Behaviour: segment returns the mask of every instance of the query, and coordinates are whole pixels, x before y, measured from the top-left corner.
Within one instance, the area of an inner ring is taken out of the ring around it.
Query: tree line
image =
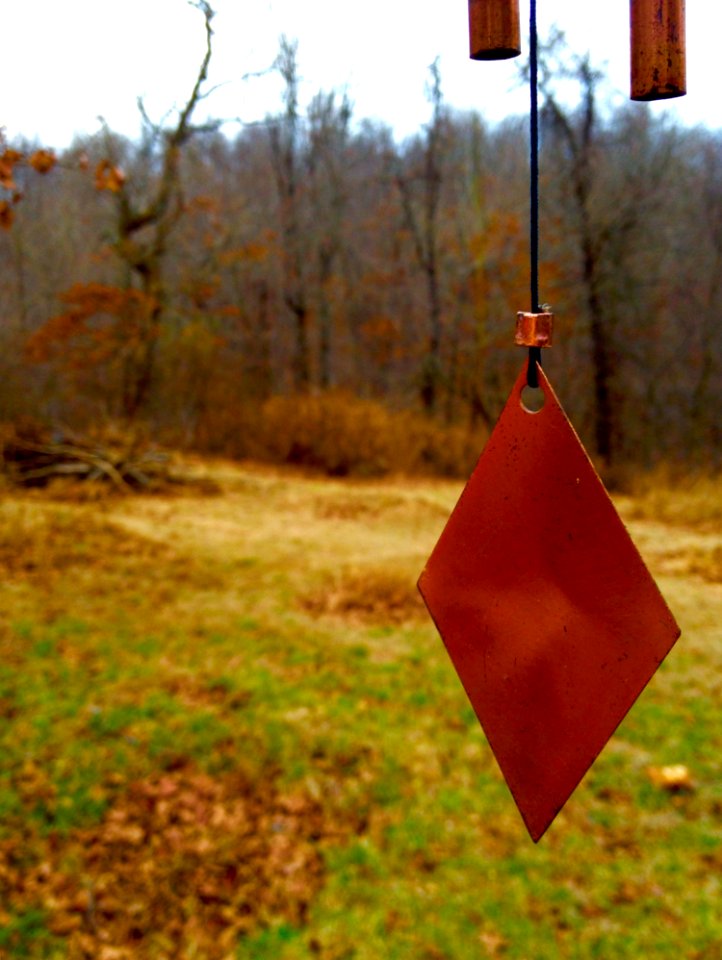
[[[231,136],[214,123],[195,124],[212,50],[211,8],[202,2],[207,48],[184,106],[161,125],[144,115],[143,136],[133,142],[105,128],[56,155],[26,142],[0,145],[0,421],[27,417],[84,428],[96,422],[142,422],[161,435],[202,447],[270,400],[278,396],[353,395],[398,410],[416,410],[440,423],[489,431],[525,357],[512,343],[516,311],[529,309],[528,220],[528,135],[525,117],[491,125],[479,113],[458,113],[445,104],[439,64],[432,64],[427,79],[430,118],[417,135],[399,144],[385,125],[355,118],[349,96],[326,90],[301,104],[295,43],[282,40],[277,64],[285,89],[276,114]],[[722,305],[722,133],[680,128],[640,103],[611,108],[602,98],[603,78],[586,57],[569,57],[557,44],[544,51],[541,120],[541,293],[556,315],[555,347],[543,357],[557,391],[586,443],[605,464],[676,459],[719,464],[721,446],[722,340],[717,332]],[[578,92],[571,106],[557,96],[561,77]]]

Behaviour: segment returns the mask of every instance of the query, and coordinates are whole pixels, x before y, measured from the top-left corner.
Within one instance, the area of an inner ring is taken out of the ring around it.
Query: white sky
[[[281,85],[276,75],[244,80],[242,75],[267,69],[275,58],[281,32],[298,40],[303,104],[319,89],[346,89],[354,105],[354,119],[382,119],[402,138],[418,130],[430,113],[425,93],[428,65],[439,55],[445,100],[454,107],[477,109],[492,121],[527,110],[528,93],[515,87],[515,61],[476,63],[468,59],[467,0],[242,0],[215,0],[215,50],[210,82],[223,85],[207,101],[212,116],[258,120],[279,108]],[[0,56],[0,122],[11,139],[19,134],[57,148],[67,145],[75,134],[96,132],[101,114],[115,130],[134,136],[138,129],[137,96],[144,96],[149,114],[157,120],[176,103],[182,103],[193,83],[203,50],[202,16],[182,0],[4,0],[2,14],[3,41]],[[538,0],[540,35],[554,22],[564,30],[574,51],[590,51],[596,65],[606,64],[620,100],[628,95],[629,51],[629,0]],[[722,128],[722,99],[719,76],[719,39],[722,34],[722,4],[708,0],[687,0],[688,96],[651,105],[656,112],[665,112],[687,124]],[[528,0],[521,0],[522,28],[526,35]]]

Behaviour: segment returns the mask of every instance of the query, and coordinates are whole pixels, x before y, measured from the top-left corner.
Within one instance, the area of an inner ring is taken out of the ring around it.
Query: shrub
[[[244,403],[235,408],[220,404],[207,410],[194,436],[194,445],[202,450],[238,458],[305,467],[333,476],[373,477],[394,473],[420,474],[452,477],[465,476],[472,469],[486,437],[461,426],[448,426],[407,411],[395,413],[378,402],[358,398],[342,390],[321,393],[273,397],[259,404]]]

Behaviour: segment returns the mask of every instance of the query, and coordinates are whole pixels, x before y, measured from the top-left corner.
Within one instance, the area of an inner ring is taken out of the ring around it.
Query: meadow
[[[459,482],[415,480],[340,481],[262,468],[199,461],[186,466],[208,480],[205,491],[129,497],[81,495],[70,485],[45,493],[0,492],[0,958],[223,960],[459,960],[469,958],[722,958],[722,485],[709,481],[645,485],[618,500],[620,511],[683,630],[681,639],[542,841],[532,845],[441,643],[416,593],[416,579],[461,489]]]

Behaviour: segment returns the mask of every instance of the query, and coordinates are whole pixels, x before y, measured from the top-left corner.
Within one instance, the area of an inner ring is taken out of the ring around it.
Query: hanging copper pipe
[[[631,100],[648,101],[683,96],[686,92],[685,7],[685,0],[630,0],[631,66]]]
[[[506,59],[518,56],[521,51],[519,9],[518,0],[469,0],[470,58],[477,60],[489,60]]]

